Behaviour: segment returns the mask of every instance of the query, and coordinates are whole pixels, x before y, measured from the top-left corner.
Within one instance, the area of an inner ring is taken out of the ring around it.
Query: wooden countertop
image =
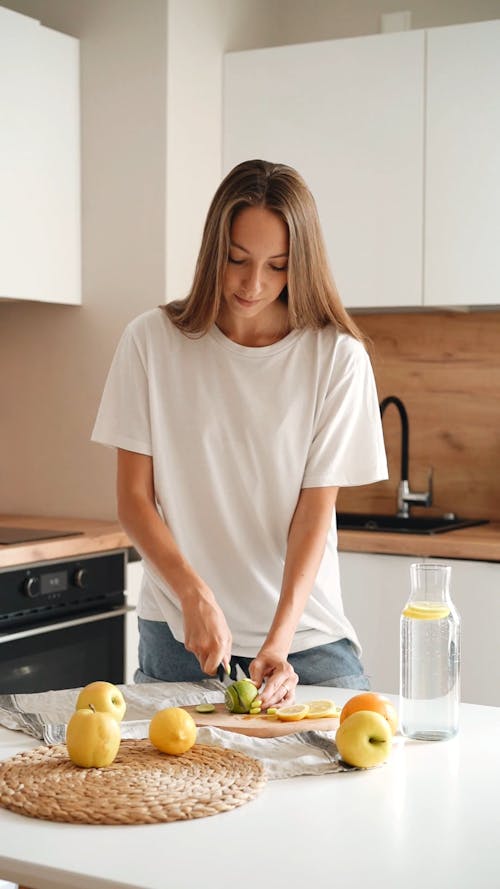
[[[493,521],[488,524],[432,535],[401,534],[396,533],[338,530],[338,551],[462,559],[500,562],[500,521]],[[69,558],[87,554],[131,547],[131,541],[118,523],[96,519],[62,518],[16,515],[0,515],[0,526],[58,530],[63,531],[72,530],[84,532],[76,536],[36,541],[18,544],[0,545],[0,568],[42,561]]]
[[[338,547],[339,551],[401,555],[409,555],[419,557],[433,557],[500,562],[500,521],[492,521],[487,524],[430,535],[405,534],[384,532],[338,530]]]
[[[16,515],[0,515],[0,526],[59,531],[79,531],[84,533],[69,537],[41,540],[15,544],[0,545],[0,568],[51,560],[70,558],[88,554],[127,548],[132,545],[119,523],[94,519],[62,518]]]

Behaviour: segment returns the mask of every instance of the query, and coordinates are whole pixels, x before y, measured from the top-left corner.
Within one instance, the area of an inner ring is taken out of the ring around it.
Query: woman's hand
[[[263,647],[249,666],[250,677],[255,683],[259,689],[265,681],[265,685],[259,693],[262,703],[262,709],[268,708],[272,706],[283,706],[293,703],[296,688],[299,678],[288,661],[285,653]]]
[[[214,675],[220,663],[229,664],[231,656],[232,642],[232,637],[224,615],[209,587],[205,585],[200,589],[183,595],[181,600],[184,623],[184,647],[196,656],[203,671],[210,675]]]

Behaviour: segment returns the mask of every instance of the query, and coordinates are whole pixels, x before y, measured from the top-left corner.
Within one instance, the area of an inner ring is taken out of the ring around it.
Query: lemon
[[[403,611],[403,615],[408,618],[430,620],[438,620],[446,618],[450,613],[450,608],[438,602],[426,601],[420,602],[410,602]]]
[[[191,715],[184,708],[170,707],[157,712],[150,721],[149,730],[149,738],[152,744],[162,752],[175,755],[180,755],[188,751],[195,744],[197,732],[196,725]]]
[[[309,711],[309,704],[297,704],[299,705],[294,705],[278,708],[275,715],[282,721],[298,721],[306,717]]]
[[[309,703],[309,711],[306,715],[306,718],[312,718],[335,717],[337,714],[337,709],[335,703],[331,700],[326,699],[324,700],[316,700]]]

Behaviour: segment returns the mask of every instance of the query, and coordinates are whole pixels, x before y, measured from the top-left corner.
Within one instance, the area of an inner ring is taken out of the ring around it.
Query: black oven
[[[117,684],[124,683],[125,639],[125,616],[127,611],[124,594],[127,550],[121,550],[61,561],[48,561],[0,570],[0,694],[30,693],[83,686],[94,680],[104,680]]]

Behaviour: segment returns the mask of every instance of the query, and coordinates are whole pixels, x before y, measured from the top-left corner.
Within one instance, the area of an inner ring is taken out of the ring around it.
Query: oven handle
[[[0,644],[11,642],[54,631],[66,629],[77,626],[106,619],[115,618],[136,610],[134,606],[126,606],[106,612],[102,612],[72,620],[64,621],[46,626],[37,627],[22,631],[0,635]]]

